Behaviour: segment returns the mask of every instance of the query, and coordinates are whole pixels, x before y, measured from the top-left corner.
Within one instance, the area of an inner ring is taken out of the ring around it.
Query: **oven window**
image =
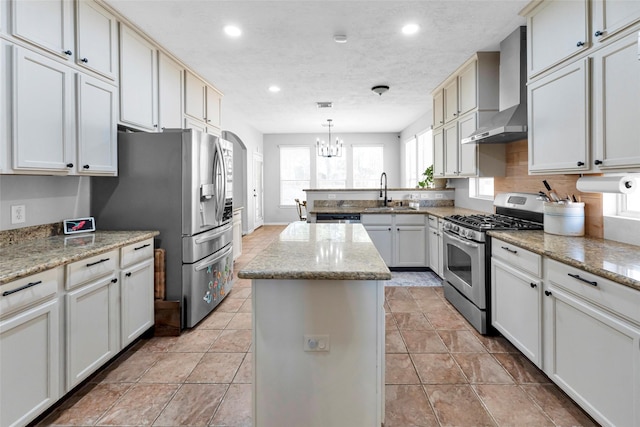
[[[469,286],[472,286],[473,282],[472,265],[472,259],[470,255],[454,245],[448,244],[447,247],[447,264],[446,268],[461,279],[465,283]]]

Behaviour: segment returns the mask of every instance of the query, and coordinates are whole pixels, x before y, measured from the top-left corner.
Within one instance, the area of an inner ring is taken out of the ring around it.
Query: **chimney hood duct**
[[[521,26],[500,43],[500,60],[499,105],[500,111],[489,119],[479,124],[481,125],[474,133],[462,139],[461,143],[505,143],[520,140],[527,138],[527,122],[526,55],[526,27]]]

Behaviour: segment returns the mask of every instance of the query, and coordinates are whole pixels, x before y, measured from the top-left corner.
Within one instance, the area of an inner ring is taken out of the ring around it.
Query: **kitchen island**
[[[252,279],[253,339],[253,424],[260,427],[305,425],[309,427],[334,425],[378,427],[384,420],[384,281],[391,278],[390,272],[361,224],[315,224],[296,222],[289,225],[274,242],[238,273],[238,277]]]

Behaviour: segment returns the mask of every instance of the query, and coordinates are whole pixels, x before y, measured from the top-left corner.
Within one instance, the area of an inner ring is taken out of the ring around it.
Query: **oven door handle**
[[[458,236],[447,231],[443,232],[450,238],[455,241],[463,244],[472,248],[476,248],[476,250],[479,246],[480,245],[473,243],[469,242],[458,237]]]

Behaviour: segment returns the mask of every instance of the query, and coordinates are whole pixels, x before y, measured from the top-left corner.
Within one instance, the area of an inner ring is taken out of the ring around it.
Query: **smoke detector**
[[[332,108],[333,105],[332,102],[317,102],[317,108],[319,109],[323,109]]]
[[[387,92],[390,88],[389,86],[385,85],[378,85],[373,87],[372,86],[371,90],[381,96],[383,93]]]

